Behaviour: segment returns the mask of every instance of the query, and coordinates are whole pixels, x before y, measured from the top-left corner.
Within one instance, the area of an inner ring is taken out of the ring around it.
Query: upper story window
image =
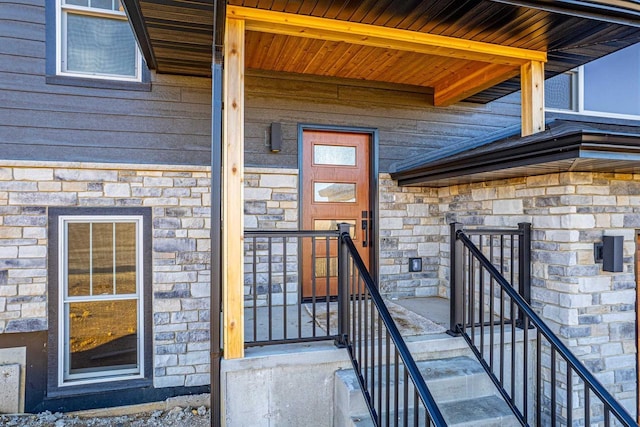
[[[589,115],[620,118],[638,119],[640,115],[640,44],[636,44],[587,64],[569,72],[557,76],[545,82],[545,103],[548,110],[566,111]]]
[[[137,45],[120,0],[56,0],[56,75],[137,82],[142,81],[142,61]]]

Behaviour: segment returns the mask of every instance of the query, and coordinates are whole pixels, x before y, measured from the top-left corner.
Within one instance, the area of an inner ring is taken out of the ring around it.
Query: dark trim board
[[[92,401],[86,397],[93,394],[100,395],[111,395],[111,398],[98,399],[94,400],[104,405],[111,400],[118,401],[117,396],[126,396],[132,392],[134,397],[138,390],[153,386],[153,349],[152,338],[153,334],[152,287],[152,208],[148,207],[140,208],[112,208],[108,207],[64,208],[53,207],[48,209],[48,281],[48,322],[49,326],[48,341],[47,374],[46,388],[48,397],[61,403],[57,405],[67,405],[67,400],[73,403],[74,399]],[[143,217],[143,240],[142,244],[143,258],[142,270],[144,274],[143,288],[141,292],[144,298],[143,318],[144,330],[144,367],[143,378],[80,385],[58,386],[58,298],[59,294],[58,273],[58,246],[59,240],[58,217],[64,215],[139,215]],[[110,406],[118,406],[118,402]]]
[[[45,398],[46,379],[47,373],[47,331],[38,331],[36,332],[12,333],[0,334],[0,348],[15,348],[26,347],[26,376],[24,408],[25,412],[39,412],[39,408]]]
[[[114,407],[161,401],[177,396],[201,394],[210,392],[210,386],[156,388],[149,386],[116,391],[102,392],[86,393],[82,395],[59,398],[45,398],[40,405],[31,408],[30,412],[40,412],[48,410],[52,412],[65,412],[101,408]]]

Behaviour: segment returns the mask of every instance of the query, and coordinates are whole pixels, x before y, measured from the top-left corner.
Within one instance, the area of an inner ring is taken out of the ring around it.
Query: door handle
[[[369,235],[368,221],[366,220],[361,220],[362,224],[361,227],[363,231],[363,247],[367,247],[368,245],[368,233]]]

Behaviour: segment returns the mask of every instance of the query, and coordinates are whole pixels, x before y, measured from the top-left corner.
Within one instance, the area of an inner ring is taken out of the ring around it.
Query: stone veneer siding
[[[448,242],[447,235],[448,229],[443,226],[438,203],[438,193],[436,189],[417,187],[398,187],[388,174],[379,174],[379,269],[381,290],[391,297],[430,296],[445,296],[447,272],[441,262],[441,251],[444,243]],[[409,260],[414,256],[422,259],[423,272],[409,272]]]
[[[210,168],[189,166],[163,166],[137,165],[117,166],[112,164],[19,162],[4,161],[0,165],[0,333],[47,330],[47,257],[49,253],[47,238],[47,208],[52,207],[108,207],[145,206],[152,207],[153,251],[153,337],[154,383],[156,387],[205,385],[209,383],[209,317],[210,259]]]
[[[532,222],[532,305],[558,335],[565,340],[583,362],[612,393],[634,414],[636,406],[636,374],[637,354],[635,338],[636,328],[636,283],[635,272],[636,234],[640,228],[640,175],[576,173],[562,173],[442,188],[438,190],[439,215],[445,225],[455,220],[468,225],[514,227],[520,222]],[[601,264],[594,263],[594,242],[600,242],[604,234],[624,236],[624,271],[620,273],[603,272]],[[448,264],[448,244],[441,248],[443,255],[442,265]]]
[[[268,253],[266,241],[262,238],[256,242],[257,248],[253,247],[253,240],[247,239],[245,243],[245,274],[244,284],[245,306],[262,306],[268,303],[267,296],[271,294],[271,305],[298,304],[298,270],[297,261],[298,243],[296,239],[288,239],[286,246],[287,259],[283,259],[285,242],[281,239],[272,240],[271,253]],[[246,231],[257,230],[299,230],[298,213],[298,169],[255,168],[247,167],[245,171],[245,227]],[[285,276],[283,272],[286,267],[287,272],[285,285]],[[269,277],[271,281],[271,292],[269,293]],[[254,255],[257,264],[254,271]],[[270,271],[268,261],[272,262]]]

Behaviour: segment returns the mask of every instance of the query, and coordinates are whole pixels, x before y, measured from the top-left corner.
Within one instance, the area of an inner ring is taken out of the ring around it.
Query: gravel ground
[[[56,413],[52,413],[48,411],[38,414],[0,415],[0,426],[31,427],[70,427],[83,426],[106,427],[162,427],[166,426],[205,427],[210,426],[210,412],[204,405],[198,408],[184,407],[177,406],[169,411],[162,411],[158,410],[150,413],[141,413],[132,415],[108,417],[99,417],[83,418]]]

